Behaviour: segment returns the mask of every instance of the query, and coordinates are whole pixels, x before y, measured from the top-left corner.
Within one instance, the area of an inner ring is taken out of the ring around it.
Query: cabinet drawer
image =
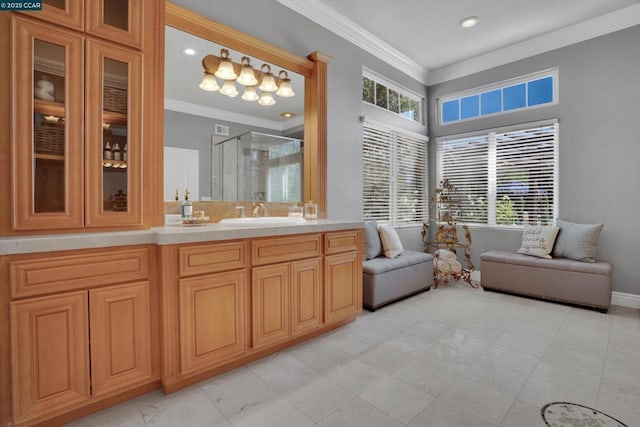
[[[265,239],[252,242],[252,261],[253,265],[258,265],[288,261],[297,259],[301,259],[319,256],[322,254],[322,236],[319,234],[307,235]]]
[[[114,250],[93,253],[10,261],[11,298],[16,298],[92,287],[110,284],[147,279],[149,274],[149,255],[147,247],[136,249]]]
[[[349,231],[330,233],[325,234],[324,251],[326,255],[352,251],[357,251],[359,248],[359,230],[349,230]]]
[[[187,276],[217,272],[244,268],[246,263],[246,244],[242,242],[236,242],[232,243],[224,243],[186,247],[179,248],[179,272],[180,276]]]

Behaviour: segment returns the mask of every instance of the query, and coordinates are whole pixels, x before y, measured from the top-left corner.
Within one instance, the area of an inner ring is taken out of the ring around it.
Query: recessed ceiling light
[[[181,50],[184,54],[192,56],[196,54],[196,51],[194,49],[190,48],[185,48]]]
[[[460,25],[465,28],[469,28],[474,26],[479,22],[479,18],[475,16],[471,16],[463,19],[459,22]]]
[[[295,116],[297,114],[290,112],[284,112],[280,114],[281,117],[286,118],[290,118]]]

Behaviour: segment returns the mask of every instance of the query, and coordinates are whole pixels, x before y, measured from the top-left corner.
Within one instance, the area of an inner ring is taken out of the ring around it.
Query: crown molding
[[[428,70],[407,56],[401,53],[385,41],[377,37],[335,10],[319,0],[276,0],[281,4],[316,23],[380,59],[423,84],[427,84],[428,78]]]
[[[279,131],[285,131],[289,129],[300,125],[304,123],[304,117],[301,116],[289,119],[285,122],[255,117],[250,115],[222,110],[182,101],[169,98],[164,98],[164,108],[168,110],[198,116],[236,123]]]
[[[281,4],[291,9],[368,52],[413,78],[428,86],[434,85],[546,52],[591,39],[640,24],[640,4],[631,6],[570,26],[503,48],[440,68],[428,70],[407,56],[400,53],[386,42],[380,39],[319,0],[276,0]]]
[[[640,24],[640,4],[631,6],[564,28],[500,49],[463,61],[447,66],[429,71],[428,85],[433,85],[458,78],[546,52],[605,35],[610,33],[628,28]]]

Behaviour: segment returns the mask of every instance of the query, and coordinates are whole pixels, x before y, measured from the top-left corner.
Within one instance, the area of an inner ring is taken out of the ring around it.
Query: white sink
[[[246,227],[257,226],[268,226],[291,225],[305,224],[306,220],[301,217],[248,217],[244,218],[232,218],[224,219],[219,222],[221,225]]]

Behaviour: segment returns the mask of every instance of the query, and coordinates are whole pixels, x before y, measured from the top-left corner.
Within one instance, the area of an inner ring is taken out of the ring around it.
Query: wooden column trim
[[[304,149],[304,201],[312,200],[318,203],[318,218],[327,218],[327,101],[326,97],[327,89],[327,65],[332,57],[317,51],[307,56],[314,64],[311,77],[305,81],[305,96]]]

